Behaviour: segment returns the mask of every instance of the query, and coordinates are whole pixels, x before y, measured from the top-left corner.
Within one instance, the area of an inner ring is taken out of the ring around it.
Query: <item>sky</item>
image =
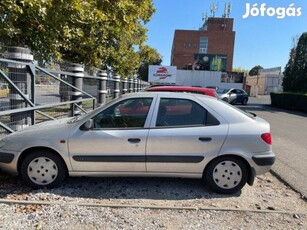
[[[251,0],[253,1],[240,0],[153,0],[156,11],[150,22],[145,25],[148,30],[147,36],[148,36],[147,44],[156,49],[162,55],[163,59],[162,65],[170,65],[170,58],[173,39],[175,30],[177,29],[198,30],[203,23],[202,16],[206,14],[210,17],[210,6],[213,2],[218,5],[217,11],[214,17],[221,17],[224,12],[224,7],[225,3],[231,3],[232,7],[230,18],[234,18],[235,43],[234,52],[233,68],[241,68],[249,70],[255,66],[260,65],[264,68],[285,67],[289,59],[290,50],[293,46],[293,38],[298,37],[304,32],[307,32],[307,0]]]

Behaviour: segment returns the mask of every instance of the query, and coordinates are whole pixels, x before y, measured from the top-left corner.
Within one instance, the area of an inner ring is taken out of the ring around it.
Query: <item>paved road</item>
[[[271,131],[273,138],[273,150],[277,157],[276,161],[272,169],[277,175],[298,191],[307,199],[307,113],[303,113],[275,108],[270,106],[270,97],[262,97],[260,98],[251,98],[247,106],[237,106],[240,108],[251,111],[255,113],[269,122],[271,126]]]

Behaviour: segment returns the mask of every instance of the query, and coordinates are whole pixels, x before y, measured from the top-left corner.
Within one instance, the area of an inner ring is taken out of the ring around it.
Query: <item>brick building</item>
[[[233,31],[233,26],[234,18],[218,18],[208,17],[204,24],[199,30],[175,30],[171,55],[171,66],[177,66],[177,69],[209,70],[214,71],[232,71],[234,49],[235,37],[235,31]]]

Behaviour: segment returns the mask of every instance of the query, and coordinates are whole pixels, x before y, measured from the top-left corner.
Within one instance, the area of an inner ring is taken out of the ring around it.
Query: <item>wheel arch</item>
[[[248,174],[247,179],[247,183],[251,186],[253,185],[255,177],[255,171],[251,166],[247,160],[241,156],[233,154],[226,154],[224,155],[220,155],[210,160],[206,165],[203,171],[203,180],[204,178],[205,172],[210,164],[213,160],[221,158],[226,156],[235,158],[241,160],[246,166]]]
[[[61,155],[55,150],[51,148],[40,146],[35,146],[37,147],[32,147],[25,150],[21,153],[18,159],[17,166],[18,173],[20,174],[21,166],[21,165],[27,154],[34,151],[38,151],[38,150],[42,151],[42,150],[51,152],[53,154],[58,156],[62,161],[65,166],[66,174],[68,174],[68,170],[67,165],[65,161]]]

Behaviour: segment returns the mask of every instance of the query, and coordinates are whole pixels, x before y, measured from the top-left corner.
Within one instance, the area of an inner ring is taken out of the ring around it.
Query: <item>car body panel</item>
[[[133,172],[136,171],[145,172],[145,150],[148,133],[148,129],[139,129],[133,130],[94,130],[84,131],[78,130],[70,135],[69,140],[69,149],[71,162],[73,171],[98,171],[129,171]],[[136,143],[134,143],[134,139],[140,139]]]

